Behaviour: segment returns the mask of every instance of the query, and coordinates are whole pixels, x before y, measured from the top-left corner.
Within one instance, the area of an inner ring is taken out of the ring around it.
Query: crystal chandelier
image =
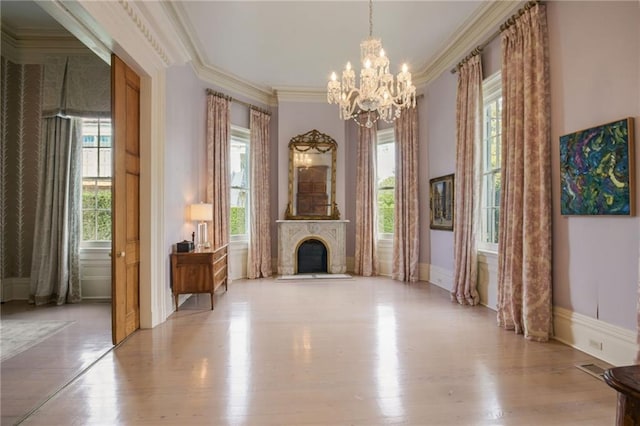
[[[411,75],[406,64],[402,65],[402,71],[397,74],[395,83],[393,75],[389,73],[389,60],[382,48],[381,39],[373,37],[373,13],[372,0],[369,0],[369,37],[360,43],[362,68],[360,72],[360,88],[355,86],[355,73],[348,61],[345,69],[342,73],[342,81],[338,80],[334,71],[327,86],[327,99],[329,104],[338,104],[340,109],[340,118],[344,120],[351,118],[361,126],[369,128],[380,118],[387,122],[391,122],[400,116],[402,109],[406,107],[415,107],[415,87],[412,83]],[[361,113],[365,113],[367,120],[363,123],[359,117]]]

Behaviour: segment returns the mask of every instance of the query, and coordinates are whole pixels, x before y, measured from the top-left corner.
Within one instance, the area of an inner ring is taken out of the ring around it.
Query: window
[[[378,131],[376,175],[377,177],[377,199],[378,239],[392,239],[393,235],[395,208],[395,136],[393,128]]]
[[[111,119],[88,119],[81,119],[82,127],[82,243],[97,242],[111,242],[112,181],[112,146]]]
[[[230,165],[230,232],[232,241],[243,241],[248,240],[249,224],[249,196],[250,192],[249,173],[249,148],[250,134],[248,129],[235,126],[231,126]]]
[[[501,178],[501,131],[502,107],[501,76],[499,72],[484,80],[483,85],[483,132],[481,152],[481,225],[481,238],[479,248],[497,252],[498,246],[498,235],[500,199],[502,183]]]

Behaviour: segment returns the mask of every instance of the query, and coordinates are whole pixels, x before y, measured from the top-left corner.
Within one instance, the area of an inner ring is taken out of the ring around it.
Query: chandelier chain
[[[373,35],[373,0],[370,0],[369,3],[369,37],[372,37]]]

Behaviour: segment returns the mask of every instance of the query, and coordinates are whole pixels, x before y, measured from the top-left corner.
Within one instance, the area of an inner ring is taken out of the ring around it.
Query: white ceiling
[[[261,87],[271,88],[288,87],[324,89],[331,71],[340,72],[348,60],[359,71],[359,43],[368,36],[368,1],[172,1],[165,4],[166,8],[181,19],[173,21],[184,43],[204,64]],[[424,71],[456,33],[479,9],[486,0],[462,1],[420,1],[380,0],[373,3],[373,35],[382,38],[383,46],[391,61],[391,71],[397,73],[405,61],[414,75]],[[62,28],[31,1],[3,1],[2,6],[2,24],[17,30],[23,28],[50,31]]]

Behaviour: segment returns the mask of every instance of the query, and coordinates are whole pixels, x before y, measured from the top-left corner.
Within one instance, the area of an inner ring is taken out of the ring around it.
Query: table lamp
[[[201,203],[190,205],[190,216],[192,221],[199,221],[197,228],[197,249],[210,248],[210,243],[208,242],[207,221],[213,221],[213,204]]]

